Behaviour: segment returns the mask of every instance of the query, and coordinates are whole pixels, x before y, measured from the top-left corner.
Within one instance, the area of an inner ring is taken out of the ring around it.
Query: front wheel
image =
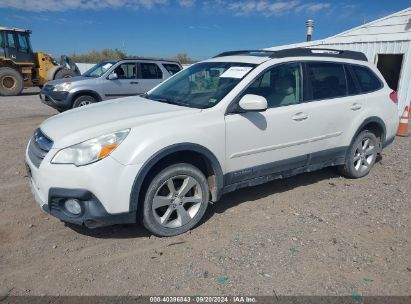
[[[73,103],[73,108],[74,108],[85,106],[94,103],[98,101],[92,96],[88,95],[84,95],[76,98]]]
[[[7,96],[15,96],[20,94],[24,87],[24,81],[22,76],[17,70],[7,67],[3,67],[1,68],[0,69],[0,95]]]
[[[360,133],[357,136],[350,147],[346,157],[346,161],[344,165],[339,167],[339,171],[344,175],[351,178],[359,178],[365,176],[369,173],[375,162],[377,155],[378,140],[376,136],[371,131],[365,130]]]
[[[209,199],[209,189],[206,177],[199,169],[189,164],[182,163],[170,166],[158,173],[152,180],[146,192],[143,208],[143,223],[146,228],[153,233],[160,236],[174,236],[186,232],[197,224],[203,216],[207,208]]]

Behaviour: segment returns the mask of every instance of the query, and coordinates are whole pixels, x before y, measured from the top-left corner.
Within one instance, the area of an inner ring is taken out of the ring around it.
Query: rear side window
[[[311,81],[312,95],[312,99],[316,100],[346,96],[347,87],[345,74],[343,65],[342,64],[323,62],[311,62],[307,64],[308,68],[309,77]]]
[[[163,64],[163,67],[171,74],[169,75],[173,75],[177,73],[181,70],[180,66],[179,66],[176,64]]]
[[[375,91],[381,88],[382,86],[381,82],[377,76],[367,67],[362,66],[352,65],[352,68],[355,74],[361,88],[362,93],[365,93]]]
[[[139,78],[142,79],[162,79],[162,72],[158,66],[156,64],[152,63],[140,63],[140,66],[141,74]]]

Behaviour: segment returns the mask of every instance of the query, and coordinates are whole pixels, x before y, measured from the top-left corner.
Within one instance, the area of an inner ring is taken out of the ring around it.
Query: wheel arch
[[[165,168],[167,166],[177,162],[183,162],[191,164],[199,168],[205,175],[209,185],[211,195],[211,199],[213,202],[218,201],[222,193],[223,183],[223,173],[219,162],[215,155],[208,149],[198,144],[188,143],[182,143],[180,144],[175,144],[164,148],[157,152],[149,159],[145,162],[135,178],[130,196],[130,211],[137,211],[145,193],[145,189],[154,174]]]
[[[79,97],[85,95],[89,95],[97,99],[98,102],[102,101],[102,99],[100,95],[95,91],[91,90],[81,90],[71,93],[70,101],[70,105],[73,106],[74,101]]]
[[[360,126],[358,127],[356,132],[352,139],[350,146],[358,135],[358,134],[364,130],[369,130],[374,133],[376,137],[380,139],[380,144],[378,152],[380,153],[381,152],[385,142],[386,138],[386,126],[383,120],[377,116],[373,116],[368,118],[364,120]]]

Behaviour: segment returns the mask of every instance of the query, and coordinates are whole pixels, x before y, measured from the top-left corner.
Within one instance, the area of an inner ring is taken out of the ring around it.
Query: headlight
[[[97,161],[102,159],[106,157],[119,146],[129,133],[130,129],[126,129],[121,131],[97,137],[72,146],[63,149],[57,152],[51,162],[55,164],[73,164],[79,166],[86,165]]]
[[[73,82],[66,82],[59,84],[55,85],[55,88],[54,86],[53,91],[67,91],[70,87],[72,83]]]

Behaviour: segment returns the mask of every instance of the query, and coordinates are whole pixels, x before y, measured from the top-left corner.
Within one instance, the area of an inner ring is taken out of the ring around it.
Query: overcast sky
[[[180,52],[185,52],[195,59],[205,59],[222,51],[240,49],[253,49],[305,41],[305,20],[315,19],[314,39],[324,38],[411,6],[411,0],[364,0],[358,1],[346,0],[315,0],[311,1],[295,0],[244,0],[240,1],[216,0],[203,1],[197,0],[43,0],[0,0],[0,26],[27,28],[33,30],[32,41],[34,50],[43,50],[55,56],[62,54],[80,53],[95,49],[110,48],[123,49],[130,55],[171,57]]]

